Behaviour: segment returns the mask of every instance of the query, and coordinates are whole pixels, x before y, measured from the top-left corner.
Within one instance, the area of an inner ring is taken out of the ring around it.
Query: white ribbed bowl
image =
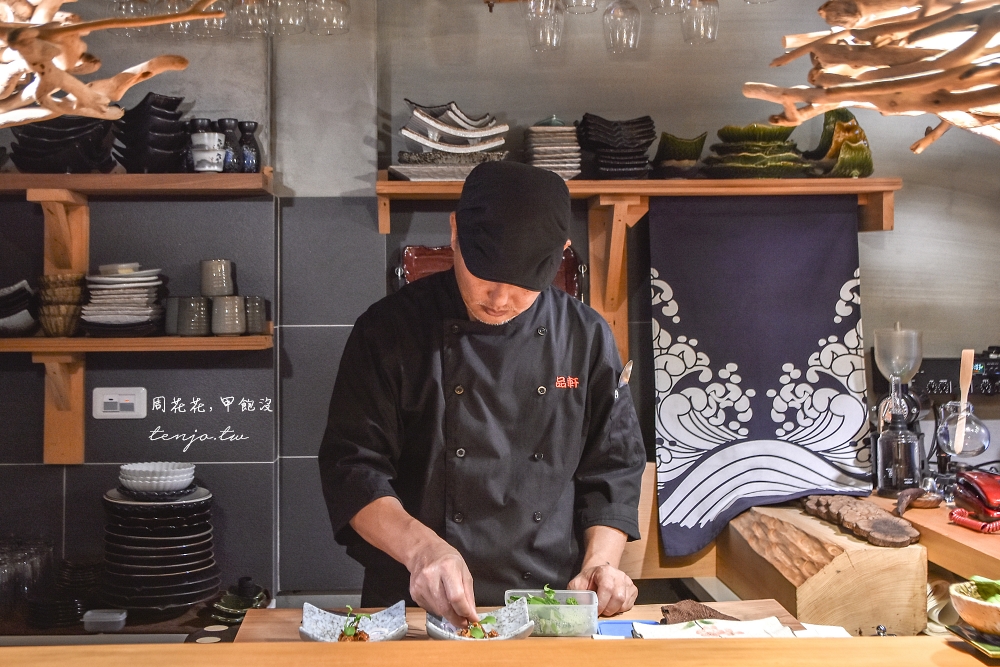
[[[184,478],[172,480],[141,481],[119,478],[120,483],[126,488],[131,490],[147,492],[174,491],[186,488],[193,482],[193,476],[190,478]]]
[[[147,481],[170,480],[175,480],[184,478],[191,479],[194,475],[193,471],[186,471],[177,474],[139,473],[132,473],[120,472],[119,477],[123,479],[129,479],[135,481]]]
[[[125,464],[120,467],[120,472],[130,475],[137,476],[141,475],[143,476],[150,475],[160,477],[177,475],[181,473],[194,473],[195,465],[191,463],[169,462],[144,462],[142,463],[135,463]]]

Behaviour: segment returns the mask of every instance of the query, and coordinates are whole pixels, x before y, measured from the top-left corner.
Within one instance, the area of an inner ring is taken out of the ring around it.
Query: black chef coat
[[[541,292],[533,306],[503,326],[470,321],[453,270],[420,279],[373,305],[356,323],[346,345],[332,395],[327,428],[319,455],[322,484],[336,538],[366,569],[361,606],[387,606],[403,598],[410,605],[409,575],[404,566],[362,540],[348,523],[358,511],[381,496],[396,496],[406,510],[461,552],[474,579],[477,604],[501,605],[506,588],[564,587],[580,568],[582,530],[595,525],[611,526],[638,540],[637,508],[645,453],[629,388],[617,386],[622,364],[609,326],[597,312],[554,287]]]

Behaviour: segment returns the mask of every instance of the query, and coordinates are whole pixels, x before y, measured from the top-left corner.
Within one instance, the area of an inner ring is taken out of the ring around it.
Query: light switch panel
[[[94,388],[93,393],[93,403],[92,414],[95,419],[142,419],[146,417],[147,409],[147,389],[140,387],[114,387],[112,388]]]

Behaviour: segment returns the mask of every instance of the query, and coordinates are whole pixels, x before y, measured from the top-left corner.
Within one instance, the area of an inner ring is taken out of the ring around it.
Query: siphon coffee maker
[[[903,490],[920,487],[924,468],[923,434],[919,430],[920,401],[904,388],[916,374],[922,361],[922,335],[920,331],[903,329],[897,321],[894,328],[874,330],[874,358],[879,371],[890,380],[890,394],[879,402],[876,410],[878,435],[873,448],[873,482],[878,496],[895,497]]]

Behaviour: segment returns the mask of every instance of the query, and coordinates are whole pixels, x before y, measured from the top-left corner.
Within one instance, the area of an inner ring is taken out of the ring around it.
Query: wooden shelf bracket
[[[44,364],[46,370],[44,420],[44,446],[43,461],[47,464],[82,464],[84,459],[85,410],[84,379],[85,359],[83,354],[67,354],[35,353],[32,357],[34,363]],[[76,273],[86,274],[89,266],[90,217],[87,197],[76,192],[64,189],[28,189],[26,193],[28,201],[41,203],[44,215],[44,274],[49,275]]]
[[[626,361],[629,357],[628,340],[627,257],[626,231],[628,227],[633,227],[649,210],[649,197],[637,195],[603,194],[590,198],[589,203],[589,268],[591,291],[591,306],[605,317],[614,333],[622,359]]]
[[[53,354],[41,353],[32,355],[33,362],[43,364],[46,370],[45,391],[44,453],[43,460],[45,464],[71,465],[84,463],[85,405],[84,371],[85,363],[83,354]]]

